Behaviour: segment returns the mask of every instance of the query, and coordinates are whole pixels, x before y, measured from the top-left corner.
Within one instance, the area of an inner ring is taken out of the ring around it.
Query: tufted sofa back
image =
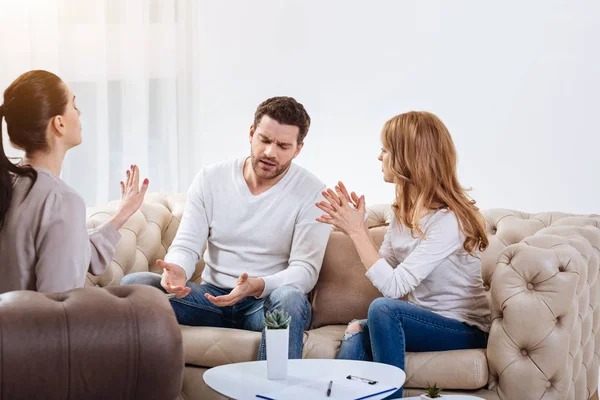
[[[496,390],[502,399],[518,398],[527,391],[535,398],[587,399],[597,390],[600,346],[600,281],[598,275],[600,261],[600,215],[573,215],[562,213],[527,214],[510,210],[490,210],[485,213],[490,246],[482,255],[484,285],[489,294],[493,320],[488,347],[488,360],[490,372],[490,388]]]
[[[163,259],[174,238],[180,223],[185,205],[186,195],[182,193],[148,193],[140,210],[129,219],[120,231],[122,237],[117,246],[115,257],[105,273],[100,276],[87,275],[86,286],[107,286],[118,285],[123,276],[130,273],[148,271],[161,273],[160,269],[155,265],[157,259]],[[116,213],[119,202],[113,201],[103,205],[87,208],[87,228],[94,228],[107,221]],[[374,227],[380,227],[389,224],[391,216],[390,205],[382,204],[369,207],[368,225]],[[201,274],[205,264],[201,259],[196,266],[196,270],[190,281],[201,283]]]
[[[510,210],[489,210],[484,213],[490,245],[481,255],[483,280],[490,302],[493,320],[488,347],[488,361],[490,372],[490,388],[498,392],[501,399],[518,399],[526,392],[558,399],[586,399],[596,391],[600,349],[600,249],[600,215],[579,216],[562,213],[528,214]],[[175,235],[182,217],[186,194],[152,193],[146,195],[146,202],[121,230],[122,238],[118,244],[115,258],[105,273],[97,277],[88,275],[87,286],[116,286],[125,274],[142,271],[160,272],[155,265],[156,259],[163,258]],[[332,231],[318,284],[310,295],[314,310],[312,328],[333,324],[345,324],[353,318],[364,318],[371,300],[381,295],[366,278],[356,251],[345,235]],[[368,206],[370,231],[376,243],[380,244],[392,214],[390,205]],[[106,221],[115,213],[118,203],[113,202],[102,206],[88,209],[88,227],[94,227]],[[191,280],[198,283],[204,264],[199,260]],[[515,381],[524,382],[522,386],[514,385]]]
[[[182,194],[158,193],[148,193],[145,198],[145,202],[137,213],[128,220],[120,231],[122,236],[117,245],[115,257],[105,273],[100,276],[92,276],[88,274],[86,286],[107,286],[118,285],[123,276],[130,273],[148,271],[160,273],[159,269],[155,264],[157,259],[163,259],[176,234],[183,213],[186,195]],[[93,228],[107,221],[116,213],[119,202],[114,201],[101,206],[88,208],[88,228]],[[192,279],[200,282],[199,276],[204,265],[201,260],[197,266],[197,272]]]

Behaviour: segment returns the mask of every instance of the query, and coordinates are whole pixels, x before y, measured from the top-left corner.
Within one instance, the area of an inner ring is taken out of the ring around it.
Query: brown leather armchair
[[[174,400],[180,397],[184,366],[181,332],[169,302],[156,288],[137,286],[126,287],[88,288],[47,294],[30,291],[14,291],[0,295],[0,398],[13,400],[42,398],[48,400],[81,399]]]

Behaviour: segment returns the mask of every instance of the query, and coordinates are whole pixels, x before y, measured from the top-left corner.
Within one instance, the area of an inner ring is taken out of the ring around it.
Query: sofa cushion
[[[354,319],[366,319],[369,306],[374,299],[382,296],[365,275],[366,270],[360,259],[352,242],[344,233],[333,231],[330,236],[320,274],[319,279],[311,294],[312,308],[313,312],[311,328],[317,328],[327,325],[346,324]],[[388,226],[378,226],[370,229],[371,235],[377,246],[381,245]]]
[[[485,387],[488,382],[488,367],[485,349],[472,349],[468,350],[459,350],[436,352],[407,353],[406,364],[407,380],[404,387],[421,388],[426,387],[434,382],[440,387],[456,390],[458,389],[473,390]]]
[[[314,359],[321,358],[332,359],[336,357],[340,345],[340,341],[342,337],[346,326],[344,325],[329,325],[317,329],[313,329],[305,332],[305,338],[303,350],[303,358],[310,358]]]
[[[203,367],[211,367],[233,363],[257,360],[258,351],[261,335],[259,332],[226,328],[181,326],[185,363]]]
[[[435,382],[439,388],[474,390],[484,387],[488,380],[488,371],[486,353],[485,349],[436,352],[407,353],[406,362],[406,380],[405,387],[423,388]],[[304,358],[335,358],[346,327],[346,325],[331,325],[308,331],[304,346]]]
[[[488,372],[485,349],[438,352],[408,353],[406,361],[407,380],[404,387],[422,388],[434,382],[441,388],[472,390],[482,388],[487,384]],[[201,367],[212,367],[232,363],[256,360],[261,336],[259,332],[222,328],[181,326],[186,364]],[[346,326],[342,325],[330,325],[305,332],[303,358],[335,358]]]
[[[212,367],[232,363],[256,360],[258,356],[258,349],[261,337],[259,332],[226,328],[206,327],[196,327],[181,325],[185,362],[187,364],[202,367]],[[305,332],[303,358],[334,358],[339,347],[340,333],[339,326],[326,327],[319,331],[311,331]]]

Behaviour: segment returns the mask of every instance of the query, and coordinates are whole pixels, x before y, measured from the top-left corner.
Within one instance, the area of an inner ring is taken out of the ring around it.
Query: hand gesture
[[[318,222],[330,224],[349,236],[355,233],[366,229],[366,209],[364,196],[358,197],[354,191],[349,195],[345,186],[341,181],[335,187],[335,191],[328,189],[322,193],[327,201],[323,201],[316,203],[317,207],[327,213],[316,219]]]
[[[143,182],[140,189],[139,182],[139,168],[135,165],[131,165],[130,169],[126,171],[126,182],[120,181],[121,189],[121,202],[119,208],[119,213],[122,213],[127,219],[137,211],[143,202],[149,184],[149,180],[146,178]]]
[[[238,279],[237,284],[229,294],[215,297],[208,293],[204,296],[213,304],[221,307],[234,305],[246,297],[260,295],[264,289],[264,281],[260,278],[249,278],[247,273],[244,272]]]
[[[159,259],[156,263],[163,271],[161,282],[161,286],[169,293],[175,294],[176,298],[182,298],[186,296],[191,292],[191,288],[186,286],[186,274],[183,268],[177,264],[169,263]]]

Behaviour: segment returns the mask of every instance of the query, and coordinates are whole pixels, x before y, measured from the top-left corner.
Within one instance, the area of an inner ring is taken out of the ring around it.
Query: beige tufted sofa
[[[408,353],[404,396],[416,396],[427,383],[435,382],[448,393],[472,394],[488,399],[514,400],[527,399],[586,400],[597,396],[600,350],[600,215],[573,215],[561,213],[528,214],[509,210],[491,210],[484,213],[487,221],[490,246],[482,255],[484,284],[489,296],[493,320],[487,349],[428,353]],[[352,318],[365,318],[370,301],[381,295],[364,276],[364,269],[351,243],[345,235],[332,230],[319,281],[310,296],[313,307],[312,325],[305,335],[304,358],[334,358],[346,325]],[[101,277],[88,277],[87,285],[106,286],[117,285],[125,274],[148,270],[158,272],[154,260],[164,257],[181,220],[185,199],[185,194],[152,193],[147,195],[146,202],[121,230],[122,238],[118,244],[115,258],[110,267]],[[181,326],[186,364],[182,395],[183,399],[224,399],[205,385],[201,376],[207,368],[229,363],[256,360],[260,333],[219,328]],[[390,205],[377,205],[369,208],[370,231],[376,243],[380,245],[391,215]],[[116,209],[117,202],[88,209],[88,226],[93,227],[109,219]],[[203,265],[200,261],[191,280],[199,283]]]

